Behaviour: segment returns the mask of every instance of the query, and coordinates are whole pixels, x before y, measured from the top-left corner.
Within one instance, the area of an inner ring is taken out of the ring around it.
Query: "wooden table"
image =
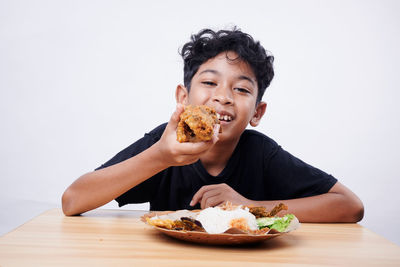
[[[218,266],[289,265],[324,265],[359,266],[371,265],[382,266],[400,266],[400,247],[392,243],[380,236],[357,224],[302,224],[298,230],[262,243],[243,246],[211,246],[194,244],[176,240],[166,236],[140,221],[139,217],[145,213],[144,211],[110,210],[96,210],[86,213],[82,216],[65,217],[59,209],[53,209],[44,213],[0,238],[0,266],[141,266]]]

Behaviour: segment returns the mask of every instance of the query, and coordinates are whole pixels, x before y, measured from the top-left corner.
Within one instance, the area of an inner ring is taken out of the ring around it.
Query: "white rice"
[[[238,208],[234,210],[223,210],[218,207],[213,207],[215,208],[210,207],[205,209],[200,212],[196,218],[196,220],[200,221],[203,227],[207,233],[214,234],[218,234],[223,233],[227,230],[231,228],[230,223],[232,219],[237,219],[242,218],[246,219],[249,229],[254,230],[258,229],[255,216],[246,209]]]

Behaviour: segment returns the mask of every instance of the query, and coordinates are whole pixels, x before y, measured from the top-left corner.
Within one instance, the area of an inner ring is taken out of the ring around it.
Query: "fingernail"
[[[218,124],[216,124],[214,128],[214,134],[216,137],[219,133],[220,125]]]
[[[192,200],[189,205],[192,206],[194,206],[193,200]]]

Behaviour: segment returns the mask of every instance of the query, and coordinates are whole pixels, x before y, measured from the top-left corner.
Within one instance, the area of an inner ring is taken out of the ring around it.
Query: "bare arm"
[[[363,218],[364,208],[360,199],[351,191],[341,183],[337,182],[330,190],[328,193],[310,197],[282,201],[290,208],[285,213],[292,213],[296,215],[301,222],[358,222]],[[277,203],[276,201],[272,202],[269,201],[257,203],[263,205],[268,205],[271,207]]]
[[[243,197],[226,184],[211,185],[202,187],[194,196],[191,205],[195,205],[199,201],[202,208],[219,205],[226,201],[229,201],[235,204],[251,205],[256,206],[265,206],[269,211],[277,204],[281,202],[285,203],[290,209],[281,213],[294,213],[301,222],[358,222],[363,218],[364,208],[360,199],[350,190],[338,182],[327,193],[310,197],[278,201],[254,201]]]
[[[156,146],[152,146],[138,155],[120,163],[106,168],[88,173],[83,175],[70,185],[64,193],[62,197],[62,207],[65,215],[76,215],[96,208],[105,204],[152,176],[167,167],[158,158]]]
[[[99,207],[109,202],[127,191],[137,185],[170,166],[176,166],[189,164],[198,160],[200,156],[214,145],[217,140],[217,136],[214,136],[213,140],[208,142],[190,143],[178,143],[176,139],[176,130],[180,114],[183,110],[183,106],[178,105],[176,110],[172,116],[160,140],[152,146],[141,153],[131,158],[119,163],[106,168],[85,174],[79,178],[67,188],[62,197],[62,207],[65,215],[76,215]],[[218,135],[218,129],[214,132]]]

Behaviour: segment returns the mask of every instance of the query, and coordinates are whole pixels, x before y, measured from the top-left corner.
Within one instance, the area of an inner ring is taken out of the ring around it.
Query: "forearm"
[[[157,143],[151,147],[136,156],[122,162],[109,167],[85,174],[78,179],[72,184],[67,189],[64,193],[62,199],[62,204],[63,210],[66,215],[76,215],[94,209],[107,203],[159,172],[168,167],[160,157],[160,155],[157,150]]]
[[[253,205],[258,206],[263,206],[267,207],[267,210],[271,210],[275,205],[281,202],[288,206],[288,210],[282,212],[279,214],[284,214],[291,213],[295,214],[301,222],[351,222],[355,220],[349,217],[348,213],[344,207],[346,203],[342,196],[338,194],[334,193],[327,193],[325,194],[311,197],[278,201],[252,201]]]
[[[282,214],[291,213],[295,214],[301,222],[356,222],[362,219],[364,210],[363,205],[357,196],[348,189],[339,183],[338,183],[327,193],[310,197],[296,199],[277,201],[250,201],[249,203],[256,206],[265,206],[269,211],[277,204],[281,202],[285,203],[288,207],[288,211],[283,211]]]

